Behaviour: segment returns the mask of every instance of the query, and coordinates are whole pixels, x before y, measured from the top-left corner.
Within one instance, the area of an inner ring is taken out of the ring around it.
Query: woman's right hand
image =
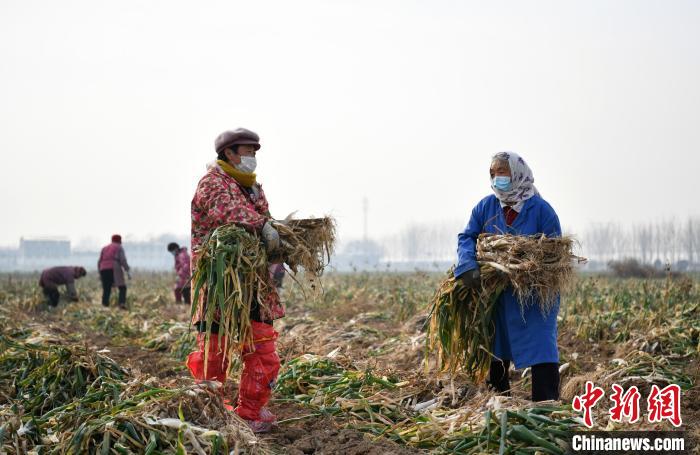
[[[475,289],[479,288],[481,283],[480,274],[479,267],[467,271],[456,277],[456,280],[460,282],[465,288],[470,289]]]

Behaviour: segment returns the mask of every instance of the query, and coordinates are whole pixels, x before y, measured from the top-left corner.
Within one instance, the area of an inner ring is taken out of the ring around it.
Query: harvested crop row
[[[484,400],[476,400],[465,407],[453,409],[442,407],[436,399],[410,406],[409,402],[420,390],[394,377],[378,376],[369,370],[363,371],[346,368],[332,358],[307,355],[288,361],[278,379],[277,393],[282,397],[279,401],[301,402],[313,409],[316,415],[331,414],[347,419],[347,426],[408,445],[452,453],[482,453],[507,447],[509,453],[522,449],[534,447],[547,453],[564,454],[564,441],[579,424],[568,407],[543,405],[537,408],[519,409],[487,410],[482,414],[475,410],[486,406]]]
[[[159,384],[155,378],[135,378],[109,358],[82,347],[57,345],[45,346],[10,339],[3,336],[0,340],[0,391],[3,399],[0,405],[0,446],[3,453],[18,454],[27,452],[80,454],[87,453],[171,453],[224,454],[235,447],[253,450],[259,446],[257,439],[237,416],[224,410],[221,394],[207,385],[190,385],[174,388]]]

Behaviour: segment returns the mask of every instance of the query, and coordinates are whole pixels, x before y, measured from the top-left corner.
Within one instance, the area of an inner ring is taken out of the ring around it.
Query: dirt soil
[[[362,455],[398,455],[422,453],[421,451],[410,447],[402,446],[382,438],[375,438],[365,433],[352,429],[343,429],[338,422],[331,417],[324,417],[304,418],[310,414],[309,410],[295,405],[273,405],[272,410],[283,423],[275,428],[269,435],[264,438],[273,447],[284,453],[295,455],[308,454],[326,455],[333,454]],[[285,422],[285,420],[299,418],[299,420]]]

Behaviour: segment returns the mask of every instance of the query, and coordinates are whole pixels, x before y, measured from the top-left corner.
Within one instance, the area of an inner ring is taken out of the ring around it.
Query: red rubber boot
[[[270,399],[280,367],[280,361],[276,351],[275,341],[278,336],[272,325],[259,322],[252,322],[253,326],[254,349],[246,346],[243,352],[243,368],[239,388],[238,405],[236,409],[237,414],[247,421],[254,432],[262,432],[269,431],[276,418],[267,408],[261,412]]]

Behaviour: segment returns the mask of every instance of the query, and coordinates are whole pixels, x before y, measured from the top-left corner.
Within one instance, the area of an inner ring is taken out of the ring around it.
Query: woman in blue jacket
[[[458,262],[454,275],[468,288],[478,288],[480,284],[479,268],[476,259],[476,242],[480,233],[505,233],[517,235],[531,235],[544,233],[548,237],[561,236],[561,230],[559,220],[554,210],[540,195],[534,185],[534,178],[529,167],[521,157],[511,152],[502,152],[493,156],[490,168],[491,186],[494,193],[481,200],[472,211],[470,219],[465,229],[458,237]],[[512,288],[506,288],[498,301],[495,316],[495,334],[492,352],[497,358],[491,361],[488,383],[499,392],[507,392],[510,388],[508,373],[510,362],[514,362],[516,369],[532,367],[532,401],[555,400],[559,398],[559,383],[557,333],[558,298],[550,313],[543,315],[534,297],[526,301],[523,313]]]

